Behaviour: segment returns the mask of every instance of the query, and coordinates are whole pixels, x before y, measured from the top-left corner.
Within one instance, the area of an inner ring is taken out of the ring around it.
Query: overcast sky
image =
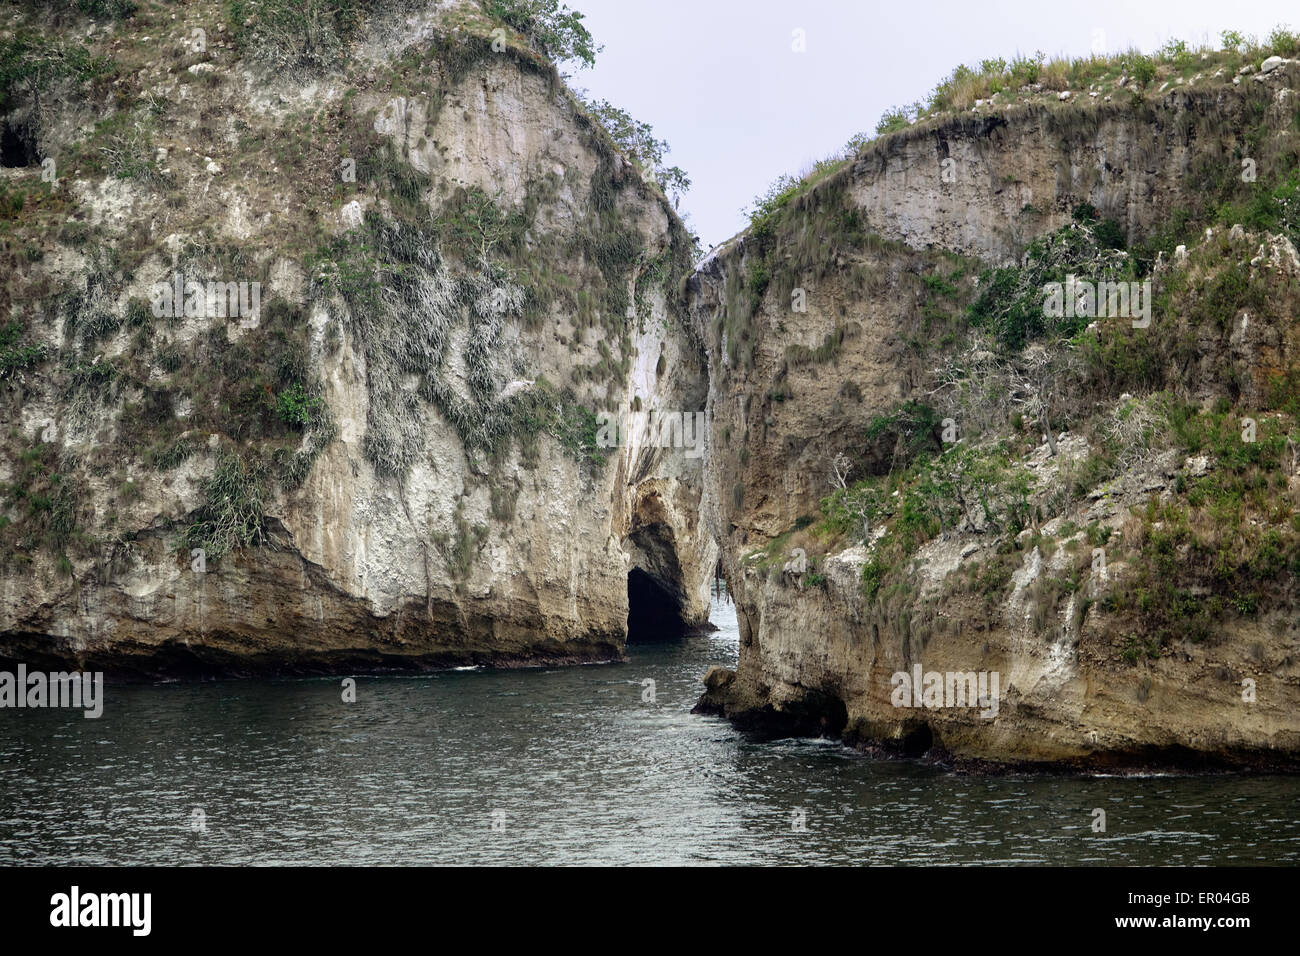
[[[667,163],[683,167],[694,184],[680,204],[706,248],[734,235],[746,224],[741,210],[781,173],[793,173],[840,148],[857,131],[871,132],[885,109],[921,99],[959,63],[1034,53],[1086,55],[1099,43],[1110,52],[1135,47],[1150,53],[1172,37],[1217,45],[1221,31],[1231,29],[1263,36],[1280,23],[1300,28],[1300,9],[1293,0],[1253,0],[1247,4],[1214,0],[1092,0],[1088,4],[1043,0],[890,0],[564,0],[583,15],[596,40],[605,46],[594,69],[575,72],[570,82],[650,123],[673,148]],[[805,30],[806,53],[791,50],[794,30]]]

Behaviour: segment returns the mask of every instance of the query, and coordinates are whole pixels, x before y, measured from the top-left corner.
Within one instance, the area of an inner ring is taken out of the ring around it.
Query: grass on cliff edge
[[[1210,74],[1222,69],[1227,83],[1243,65],[1257,66],[1269,56],[1295,57],[1300,51],[1300,34],[1280,25],[1262,40],[1233,31],[1224,31],[1220,50],[1172,39],[1151,56],[1133,50],[1111,55],[1050,59],[1040,52],[1031,57],[982,59],[976,69],[961,64],[934,88],[924,102],[889,109],[877,125],[874,137],[862,132],[852,137],[841,151],[809,165],[797,175],[782,174],[744,210],[750,219],[749,234],[757,234],[772,228],[773,220],[796,198],[841,171],[879,139],[924,122],[970,111],[979,100],[990,110],[1000,109],[1066,91],[1098,92],[1100,97],[1120,93],[1119,80],[1126,80],[1126,93],[1136,101],[1149,92],[1184,83],[1197,73]]]

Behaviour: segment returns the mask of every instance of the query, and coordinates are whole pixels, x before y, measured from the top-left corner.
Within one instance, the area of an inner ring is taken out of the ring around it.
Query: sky
[[[1044,0],[889,0],[564,0],[586,18],[584,22],[603,49],[593,70],[572,70],[570,84],[617,105],[651,126],[672,148],[665,162],[682,167],[693,180],[679,207],[706,249],[738,233],[748,222],[742,210],[782,173],[798,174],[820,158],[837,153],[855,132],[872,133],[885,110],[923,99],[957,64],[1042,51],[1050,56],[1085,56],[1093,51],[1120,52],[1135,47],[1149,54],[1172,38],[1217,46],[1223,29],[1264,36],[1281,23],[1300,29],[1300,10],[1293,0],[1254,0],[1247,4],[1218,0],[1094,0],[1086,4]],[[806,51],[795,53],[795,30],[803,30]]]

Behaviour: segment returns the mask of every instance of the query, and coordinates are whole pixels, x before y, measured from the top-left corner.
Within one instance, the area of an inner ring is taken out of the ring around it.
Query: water
[[[916,864],[967,863],[1250,864],[1300,861],[1300,778],[1226,776],[1115,778],[1055,775],[958,776],[912,762],[875,760],[826,741],[751,742],[720,719],[689,715],[709,664],[735,664],[738,638],[731,607],[716,606],[717,633],[674,645],[632,647],[630,663],[505,672],[469,671],[357,680],[357,703],[343,703],[339,679],[241,681],[110,686],[102,719],[54,710],[0,710],[0,864],[577,864]],[[1092,833],[1093,808],[1107,810],[1107,832]],[[655,703],[642,701],[644,679],[655,680]]]

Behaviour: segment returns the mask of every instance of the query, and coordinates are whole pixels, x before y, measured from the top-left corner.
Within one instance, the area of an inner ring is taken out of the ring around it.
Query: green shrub
[[[161,471],[166,471],[177,467],[195,453],[196,449],[193,441],[186,437],[182,437],[167,444],[152,456],[151,465]]]
[[[864,595],[869,603],[875,601],[889,568],[877,559],[873,558],[864,564],[862,571],[862,587]]]
[[[132,328],[149,330],[153,324],[153,316],[150,304],[140,297],[132,297],[128,302],[126,307],[125,324]]]
[[[876,135],[882,135],[908,128],[911,122],[907,110],[896,107],[886,110],[876,125],[875,129]]]
[[[1038,81],[1041,74],[1042,67],[1046,57],[1042,52],[1037,52],[1033,58],[1018,56],[1013,60],[1010,66],[1010,75],[1014,85],[1021,86],[1032,84]]]
[[[1185,40],[1171,38],[1158,52],[1158,57],[1170,62],[1176,67],[1181,69],[1191,64],[1194,60],[1193,54]]]
[[[590,33],[583,24],[583,15],[554,0],[485,0],[483,5],[486,12],[524,35],[535,48],[544,55],[559,62],[577,61],[589,68],[594,66],[595,58],[602,48],[596,45]]]
[[[108,58],[94,56],[85,43],[52,39],[41,34],[20,30],[9,37],[0,37],[0,113],[7,113],[11,108],[11,101],[19,92],[39,94],[49,89],[57,81],[66,79],[80,85],[106,77],[112,73],[112,63]]]
[[[772,183],[765,192],[756,197],[746,210],[752,229],[759,233],[765,225],[769,226],[779,212],[796,194],[802,185],[801,181],[793,176],[784,173]]]
[[[443,556],[450,574],[454,581],[462,582],[468,579],[475,559],[482,548],[489,534],[489,529],[482,525],[470,525],[463,515],[463,499],[458,501],[453,517],[454,525],[454,533],[450,535],[444,534],[434,534],[433,539]]]
[[[324,404],[324,399],[308,394],[302,383],[294,383],[275,397],[275,411],[280,420],[291,427],[301,429],[311,424],[317,412]]]
[[[1135,53],[1128,58],[1126,66],[1133,79],[1143,88],[1147,87],[1155,78],[1157,71],[1156,62],[1150,57]]]
[[[929,457],[942,451],[939,433],[942,417],[936,409],[918,400],[908,400],[893,407],[890,411],[873,417],[868,423],[865,437],[879,460],[889,458],[891,467],[906,467],[919,458]]]
[[[1093,320],[1087,315],[1049,316],[1045,307],[1044,289],[1050,283],[1064,283],[1071,273],[1090,282],[1117,281],[1131,274],[1132,265],[1121,250],[1110,245],[1119,233],[1118,224],[1101,229],[1096,221],[1096,210],[1086,204],[1074,210],[1075,223],[1034,241],[1026,253],[1024,266],[1011,266],[987,270],[980,278],[978,298],[967,308],[967,320],[974,327],[988,329],[1008,351],[1020,351],[1026,344],[1050,334],[1068,338],[1077,334]]]
[[[1293,57],[1300,53],[1300,34],[1293,31],[1283,26],[1278,26],[1270,34],[1267,41],[1268,46],[1273,54],[1285,57]]]
[[[1240,32],[1235,30],[1226,30],[1221,32],[1221,41],[1222,47],[1225,51],[1240,52],[1248,45],[1248,38]]]
[[[656,138],[650,124],[635,120],[628,112],[603,100],[584,100],[584,106],[610,135],[619,149],[653,177],[667,196],[679,196],[689,189],[690,181],[685,172],[678,167],[665,166],[664,156],[671,151],[668,142]]]
[[[231,451],[223,451],[218,457],[213,474],[202,484],[206,501],[194,514],[194,519],[185,532],[184,541],[188,548],[204,548],[208,560],[216,560],[236,549],[260,545],[266,540],[265,509],[266,492],[264,467],[256,460],[250,462]]]
[[[42,344],[28,345],[20,344],[24,329],[17,323],[11,322],[0,327],[0,380],[11,377],[17,372],[40,363],[46,356],[46,347]]]

